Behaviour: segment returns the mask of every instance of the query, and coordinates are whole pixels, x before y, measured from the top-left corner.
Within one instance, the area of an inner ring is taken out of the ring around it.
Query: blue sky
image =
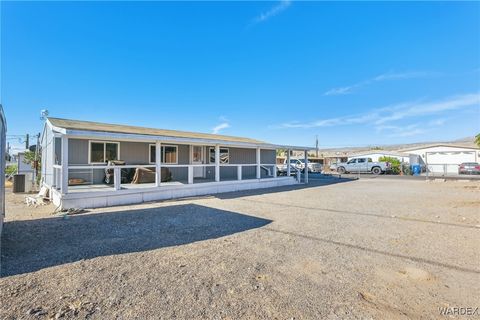
[[[435,2],[279,2],[63,2],[1,2],[1,99],[8,121],[8,135],[40,132],[39,110],[47,108],[51,116],[173,129],[207,132],[253,137],[271,142],[300,145],[314,145],[315,134],[319,136],[320,147],[372,145],[455,139],[480,133],[480,4],[476,2],[449,3]]]

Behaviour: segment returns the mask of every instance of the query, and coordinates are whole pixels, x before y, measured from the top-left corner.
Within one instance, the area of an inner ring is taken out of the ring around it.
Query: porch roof
[[[309,147],[280,145],[271,144],[263,141],[249,138],[223,135],[182,131],[141,127],[128,125],[112,124],[87,121],[48,117],[47,121],[49,122],[53,130],[59,133],[74,136],[88,136],[93,138],[118,139],[127,139],[140,140],[144,139],[151,140],[164,140],[175,141],[179,143],[195,142],[202,143],[216,143],[228,145],[234,145],[255,147],[276,148],[286,148],[304,150],[313,150]]]

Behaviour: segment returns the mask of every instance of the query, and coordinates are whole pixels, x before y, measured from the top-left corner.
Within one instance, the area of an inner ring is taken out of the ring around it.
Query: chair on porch
[[[155,171],[154,169],[146,168],[136,168],[135,171],[133,178],[131,182],[132,184],[149,183],[154,183],[155,181]],[[172,177],[170,170],[168,168],[162,167],[161,170],[161,182],[166,182],[171,181]]]
[[[132,180],[134,173],[132,169],[128,168],[125,168],[121,169],[121,183],[130,183]],[[113,184],[114,182],[114,170],[112,169],[105,169],[105,175],[104,182],[107,184]],[[108,166],[121,166],[126,164],[125,161],[119,160],[111,160],[109,161],[108,162]]]

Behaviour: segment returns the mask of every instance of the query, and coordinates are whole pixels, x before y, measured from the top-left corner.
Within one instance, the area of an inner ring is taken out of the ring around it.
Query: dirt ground
[[[208,197],[92,210],[86,213],[67,217],[52,216],[53,207],[28,208],[22,203],[23,197],[9,193],[7,197],[7,214],[3,230],[0,290],[0,319],[90,318],[95,319],[444,319],[440,312],[441,307],[480,307],[479,283],[480,279],[480,182],[429,182],[407,179],[363,179],[348,182],[312,177],[308,187],[289,187],[251,192],[231,193]]]

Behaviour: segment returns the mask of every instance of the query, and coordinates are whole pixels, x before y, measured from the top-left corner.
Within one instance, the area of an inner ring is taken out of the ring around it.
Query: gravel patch
[[[7,197],[7,213],[2,237],[0,293],[0,319],[47,319],[51,318],[114,319],[354,319],[379,318],[383,319],[440,318],[439,307],[480,307],[478,295],[480,235],[479,197],[480,182],[428,182],[411,179],[378,179],[340,180],[312,175],[311,185],[231,193],[215,196],[90,210],[86,213],[65,217],[52,215],[53,207],[28,208],[21,203],[22,197],[9,193]]]

